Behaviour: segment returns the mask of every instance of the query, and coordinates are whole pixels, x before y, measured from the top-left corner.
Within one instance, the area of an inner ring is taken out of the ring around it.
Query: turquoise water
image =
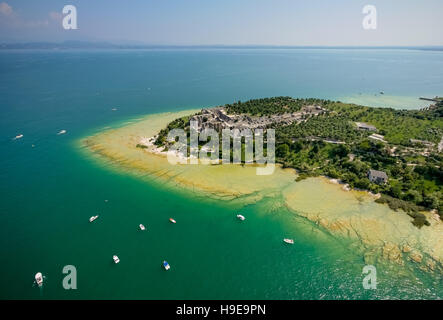
[[[443,87],[443,53],[405,50],[266,50],[74,51],[0,51],[0,171],[1,185],[0,214],[1,298],[61,299],[96,298],[199,299],[304,299],[435,298],[443,296],[439,280],[423,273],[403,273],[393,266],[378,266],[379,288],[373,291],[363,290],[361,270],[365,262],[347,241],[333,238],[278,205],[280,199],[267,199],[242,209],[248,223],[239,223],[230,205],[220,201],[206,201],[197,195],[168,190],[91,160],[79,147],[78,140],[107,126],[150,113],[196,108],[258,97],[285,95],[337,99],[364,99],[384,91],[388,98],[379,97],[378,102],[387,106],[412,108],[422,105],[416,97],[441,95]],[[62,288],[62,267],[75,264],[78,272],[78,289],[67,291]],[[43,291],[32,286],[34,274],[40,270],[47,277]],[[282,237],[295,238],[295,246],[282,246]],[[166,259],[173,269],[168,273],[161,269],[161,262]],[[87,218],[100,213],[100,219],[91,225]],[[112,254],[119,254],[121,264],[112,264]],[[167,222],[171,215],[179,222],[175,226]],[[141,222],[149,229],[144,233],[137,229]],[[13,141],[13,136],[22,133],[24,139]],[[66,135],[55,135],[62,129],[69,131]]]

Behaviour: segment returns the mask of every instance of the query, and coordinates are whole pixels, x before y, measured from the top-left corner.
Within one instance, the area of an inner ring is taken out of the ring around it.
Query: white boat
[[[163,268],[164,266],[165,270],[169,270],[170,268],[170,266],[168,262],[167,261],[163,261]]]
[[[99,216],[100,215],[95,215],[97,216],[93,216],[89,218],[89,222],[92,222],[96,220]]]
[[[170,222],[175,224],[177,222],[172,218],[169,219]]]
[[[239,214],[237,214],[237,218],[242,221],[246,220],[245,219],[245,217],[243,215]]]
[[[39,273],[36,273],[35,278],[35,282],[40,288],[43,284],[43,276],[41,272],[37,272]]]
[[[294,244],[294,241],[295,240],[286,238],[282,240],[285,241],[283,242],[290,244]]]
[[[67,133],[67,131],[66,130],[62,130],[58,132],[58,135],[61,135]]]
[[[142,231],[146,230],[145,226],[142,224],[140,224],[139,227]]]
[[[113,255],[113,259],[116,265],[117,264],[121,261],[120,260],[117,255]]]
[[[20,134],[16,136],[15,135],[14,140],[15,140],[23,138],[23,134]]]

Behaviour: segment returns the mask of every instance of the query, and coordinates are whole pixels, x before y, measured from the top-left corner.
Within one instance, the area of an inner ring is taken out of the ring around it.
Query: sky
[[[304,46],[443,46],[443,0],[242,0],[61,0],[0,0],[0,42],[58,42],[71,40],[94,41],[102,41],[125,44],[179,45],[269,45]],[[74,5],[77,10],[78,30],[65,30],[62,26],[63,15],[62,10],[65,5]],[[362,23],[365,16],[362,11],[366,5],[374,5],[377,11],[377,29],[364,30]]]

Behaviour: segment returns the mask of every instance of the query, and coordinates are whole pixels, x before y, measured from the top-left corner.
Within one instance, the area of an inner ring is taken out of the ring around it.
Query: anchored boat
[[[177,222],[172,218],[169,219],[170,222],[175,224]]]
[[[145,226],[142,224],[139,225],[140,230],[144,231],[145,230],[146,230]]]
[[[243,215],[239,214],[237,214],[237,218],[242,221],[246,220],[245,219],[245,217]]]
[[[97,216],[93,216],[89,218],[89,222],[92,222],[96,220],[99,216],[100,215],[95,215]]]
[[[170,266],[168,262],[167,261],[163,261],[163,268],[164,266],[165,270],[169,270],[170,268]]]
[[[120,260],[116,254],[115,256],[114,254],[113,259],[115,263],[116,264],[117,264],[121,261]]]
[[[294,241],[295,240],[286,238],[282,240],[285,241],[283,242],[290,244],[294,244]]]

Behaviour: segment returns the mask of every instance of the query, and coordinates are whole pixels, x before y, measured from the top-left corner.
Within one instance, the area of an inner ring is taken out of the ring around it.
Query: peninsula
[[[440,102],[424,110],[409,111],[366,107],[318,99],[294,99],[287,96],[239,102],[201,110],[190,110],[149,115],[115,128],[109,128],[82,140],[82,144],[95,156],[113,167],[119,168],[164,188],[186,193],[203,201],[222,201],[225,206],[234,210],[268,197],[276,198],[276,205],[286,206],[292,212],[307,219],[333,235],[358,240],[366,263],[372,263],[379,259],[394,261],[402,265],[411,260],[421,268],[430,271],[443,270],[443,222],[441,218],[441,171],[442,159],[437,147],[443,134],[442,107]],[[228,165],[172,165],[167,161],[166,152],[171,143],[167,141],[167,133],[174,128],[188,129],[191,118],[198,122],[199,126],[219,130],[225,128],[275,128],[277,168],[272,175],[256,176],[256,164]]]
[[[276,161],[284,167],[296,169],[299,175],[298,180],[315,176],[325,176],[338,180],[350,188],[367,190],[382,196],[376,201],[387,204],[394,210],[402,209],[414,219],[412,223],[418,227],[430,224],[420,211],[431,210],[436,214],[443,215],[443,194],[442,185],[443,179],[441,147],[443,136],[443,99],[437,97],[434,104],[422,110],[398,110],[387,108],[373,108],[320,99],[296,99],[289,96],[250,100],[202,110],[192,115],[178,118],[171,122],[155,136],[155,146],[166,151],[175,142],[168,142],[166,136],[171,129],[182,128],[189,133],[189,124],[191,120],[197,121],[199,130],[210,128],[220,131],[224,129],[276,129]]]

